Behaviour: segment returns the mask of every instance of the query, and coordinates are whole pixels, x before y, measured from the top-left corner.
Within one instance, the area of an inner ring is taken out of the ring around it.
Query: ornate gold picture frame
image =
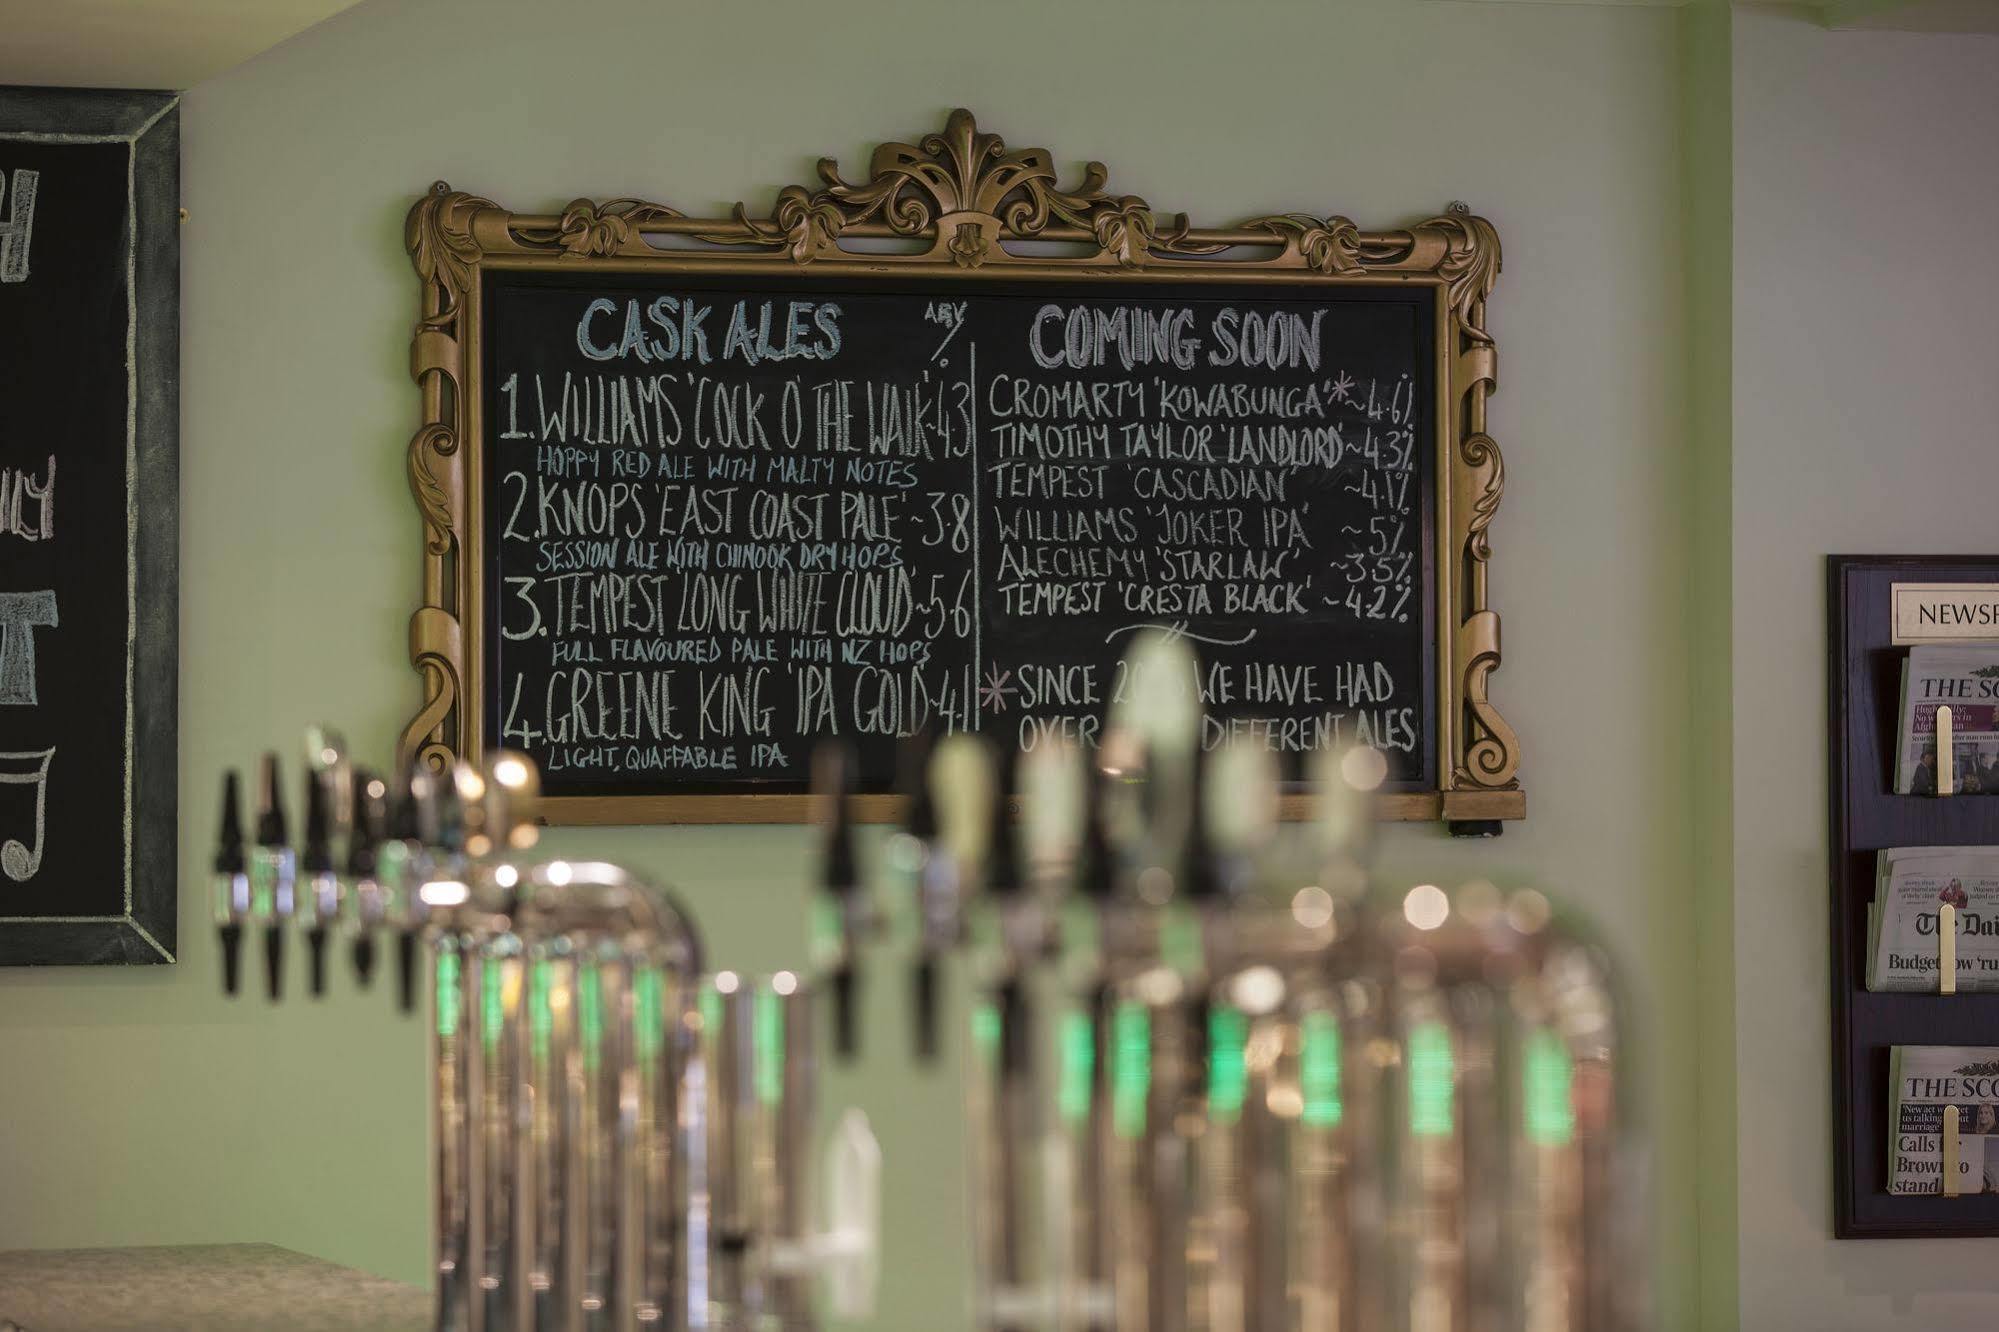
[[[1517,738],[1489,699],[1489,679],[1501,660],[1499,618],[1488,602],[1489,530],[1504,484],[1500,451],[1487,430],[1487,400],[1496,383],[1494,341],[1484,328],[1487,301],[1501,264],[1494,227],[1461,207],[1403,228],[1367,232],[1345,217],[1281,214],[1214,229],[1159,215],[1142,197],[1110,193],[1103,164],[1088,162],[1078,183],[1065,188],[1046,149],[1010,149],[961,108],[937,134],[877,147],[866,179],[849,183],[831,158],[819,162],[820,186],[785,186],[767,217],[754,217],[740,203],[729,218],[698,218],[640,199],[574,200],[558,214],[521,214],[439,182],[410,209],[404,239],[422,287],[410,366],[422,397],[422,420],[407,448],[407,472],[423,530],[421,602],[410,623],[410,659],[422,681],[422,705],[401,736],[400,758],[438,768],[460,755],[477,758],[483,732],[481,545],[481,271],[489,268],[740,275],[908,275],[927,279],[1282,284],[1307,292],[1316,284],[1424,285],[1435,289],[1438,393],[1434,515],[1437,790],[1383,795],[1385,818],[1482,823],[1525,816]],[[553,799],[551,822],[780,822],[806,818],[806,797],[786,794]],[[892,818],[894,797],[864,797],[863,817]]]

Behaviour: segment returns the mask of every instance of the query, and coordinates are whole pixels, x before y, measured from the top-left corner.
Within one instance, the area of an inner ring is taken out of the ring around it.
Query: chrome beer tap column
[[[1029,757],[1029,833],[1037,866],[1048,866],[1060,903],[1060,943],[1055,968],[1054,1132],[1048,1209],[1056,1326],[1064,1332],[1102,1332],[1112,1320],[1109,1214],[1106,1204],[1110,1111],[1107,1048],[1111,1003],[1103,941],[1115,886],[1113,854],[1104,832],[1103,783],[1092,761],[1080,750],[1050,746]]]
[[[1047,1278],[1043,1105],[1038,1014],[1045,1010],[1035,1002],[1036,973],[1050,953],[1051,919],[1044,898],[1022,867],[1014,818],[1015,764],[1002,759],[990,784],[983,872],[984,897],[973,912],[978,955],[978,996],[971,1014],[972,1039],[966,1062],[975,1230],[982,1281],[977,1314],[982,1327],[1007,1330],[1046,1327],[1053,1311],[1053,1292]]]
[[[1125,876],[1107,920],[1106,953],[1111,1005],[1109,1040],[1111,1112],[1106,1150],[1115,1326],[1177,1332],[1187,1326],[1192,1172],[1190,1136],[1199,1131],[1199,1114],[1188,1114],[1203,1098],[1204,1033],[1190,1031],[1190,1018],[1200,1011],[1192,996],[1204,971],[1202,917],[1189,896],[1197,805],[1197,768],[1202,713],[1196,661],[1182,639],[1151,633],[1137,640],[1127,658],[1125,694],[1107,726],[1100,764],[1112,783],[1106,805]]]

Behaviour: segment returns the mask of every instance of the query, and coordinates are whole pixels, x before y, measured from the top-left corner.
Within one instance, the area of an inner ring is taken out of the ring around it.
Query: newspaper
[[[1933,795],[1937,792],[1936,709],[1944,703],[1952,707],[1956,794],[1999,794],[1999,642],[1965,645],[1917,645],[1904,661],[1900,702],[1895,791],[1904,794]]]
[[[1875,991],[1938,991],[1940,907],[1948,902],[1956,910],[1956,983],[1958,990],[1999,990],[1999,847],[1915,847],[1884,849],[1877,854],[1877,885],[1869,913],[1867,989]]]
[[[1948,1104],[1959,1107],[1958,1193],[1999,1193],[1999,1084],[1999,1047],[1897,1046],[1892,1049],[1890,1067],[1891,1088],[1888,1192],[1899,1194],[1935,1194],[1943,1192],[1943,1111]]]

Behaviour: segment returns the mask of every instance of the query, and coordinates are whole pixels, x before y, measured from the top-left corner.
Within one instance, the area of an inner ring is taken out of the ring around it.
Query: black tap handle
[[[1002,1076],[1008,1079],[1020,1079],[1028,1073],[1031,1060],[1031,1049],[1027,998],[1024,983],[1015,975],[1000,984],[997,999],[1000,1033],[999,1065]]]
[[[315,999],[324,996],[326,989],[326,963],[328,931],[325,925],[313,925],[306,933],[309,956],[310,992]]]
[[[284,926],[280,921],[267,924],[264,936],[266,976],[268,998],[274,1002],[281,998],[283,986]]]
[[[239,774],[232,768],[225,775],[221,824],[213,870],[219,875],[235,875],[246,871],[245,840],[241,817]]]
[[[1181,889],[1189,900],[1197,902],[1213,900],[1222,894],[1222,881],[1216,865],[1206,803],[1210,764],[1204,751],[1194,755],[1190,786],[1190,814],[1184,851],[1185,862],[1181,869]]]
[[[1092,767],[1086,776],[1084,822],[1076,878],[1076,888],[1079,895],[1098,903],[1107,902],[1113,894],[1115,882],[1112,853],[1104,824],[1104,777]]]
[[[241,948],[243,929],[241,923],[231,922],[220,925],[219,932],[222,952],[224,989],[227,995],[234,996],[240,992]]]
[[[416,1012],[416,985],[419,935],[413,930],[402,930],[398,937],[398,1002],[400,1011],[406,1014]]]
[[[925,843],[933,842],[938,834],[935,802],[930,790],[929,777],[934,740],[930,729],[926,726],[908,737],[903,743],[898,760],[899,777],[906,800],[904,828],[909,835]]]
[[[376,948],[373,930],[365,930],[356,936],[352,944],[352,964],[359,986],[364,989],[370,988],[376,961]]]
[[[922,1062],[934,1062],[940,1054],[940,963],[936,956],[926,953],[915,962],[912,974],[915,1056]]]
[[[1017,893],[1024,885],[1012,812],[1018,768],[1018,749],[1001,745],[993,789],[993,803],[989,814],[990,824],[985,889],[996,897],[1008,897]]]
[[[857,969],[851,962],[835,968],[829,979],[834,1005],[835,1053],[843,1060],[852,1060],[859,1052],[858,994],[860,977]]]
[[[837,899],[842,899],[859,886],[849,803],[854,784],[854,757],[850,747],[838,741],[827,741],[820,745],[814,755],[813,785],[820,802],[818,812],[822,832],[821,888]]]
[[[285,846],[288,840],[287,825],[280,778],[278,754],[268,751],[263,757],[260,773],[257,824],[257,840],[260,847],[275,848]]]
[[[819,885],[835,914],[841,938],[828,942],[835,958],[827,977],[832,997],[836,1055],[844,1060],[853,1058],[858,1049],[858,963],[853,945],[857,912],[862,909],[861,882],[856,859],[850,805],[856,762],[851,746],[831,740],[820,743],[813,757],[813,785],[822,835]]]
[[[306,773],[305,826],[304,840],[299,863],[302,872],[307,875],[330,874],[334,870],[331,846],[331,816],[329,805],[330,774],[308,769]]]
[[[387,834],[386,786],[372,771],[356,767],[352,781],[352,828],[347,850],[347,875],[354,880],[372,878],[378,866],[378,847]]]

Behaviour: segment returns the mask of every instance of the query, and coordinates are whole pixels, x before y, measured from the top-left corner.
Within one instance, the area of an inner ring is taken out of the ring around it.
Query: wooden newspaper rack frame
[[[1525,817],[1517,736],[1489,700],[1488,679],[1501,660],[1499,617],[1488,603],[1489,527],[1504,488],[1502,455],[1486,428],[1487,400],[1496,383],[1494,340],[1484,329],[1486,304],[1501,264],[1494,227],[1461,206],[1399,230],[1363,231],[1347,218],[1284,213],[1213,230],[1157,214],[1141,197],[1109,193],[1103,164],[1088,162],[1077,184],[1064,188],[1046,149],[1010,149],[960,108],[937,134],[878,146],[867,178],[850,184],[830,158],[819,161],[820,186],[785,186],[768,215],[698,218],[640,199],[574,200],[558,213],[521,214],[439,182],[410,209],[404,239],[421,284],[420,315],[411,345],[411,371],[422,392],[422,421],[407,447],[407,474],[422,524],[422,603],[410,622],[409,657],[422,682],[422,705],[401,736],[399,758],[438,770],[459,756],[478,759],[484,733],[482,561],[481,270],[494,269],[620,273],[980,280],[1264,284],[1296,295],[1324,285],[1426,286],[1435,290],[1437,421],[1434,509],[1435,697],[1424,701],[1437,749],[1437,789],[1382,795],[1383,817],[1495,828],[1497,820]],[[754,794],[559,797],[544,802],[550,823],[791,822],[807,818],[806,795]],[[873,821],[895,817],[896,797],[862,796],[859,815]]]
[[[1834,555],[1827,557],[1830,956],[1833,1174],[1833,1233],[1838,1239],[1999,1237],[1999,1195],[1890,1194],[1888,1190],[1889,1052],[1894,1045],[1988,1045],[1999,1043],[1999,992],[1876,992],[1867,990],[1868,904],[1876,892],[1876,853],[1887,846],[1989,846],[1999,825],[1999,796],[1938,797],[1896,793],[1895,774],[1901,668],[1909,647],[1895,642],[1891,598],[1894,584],[1999,583],[1999,556]]]

